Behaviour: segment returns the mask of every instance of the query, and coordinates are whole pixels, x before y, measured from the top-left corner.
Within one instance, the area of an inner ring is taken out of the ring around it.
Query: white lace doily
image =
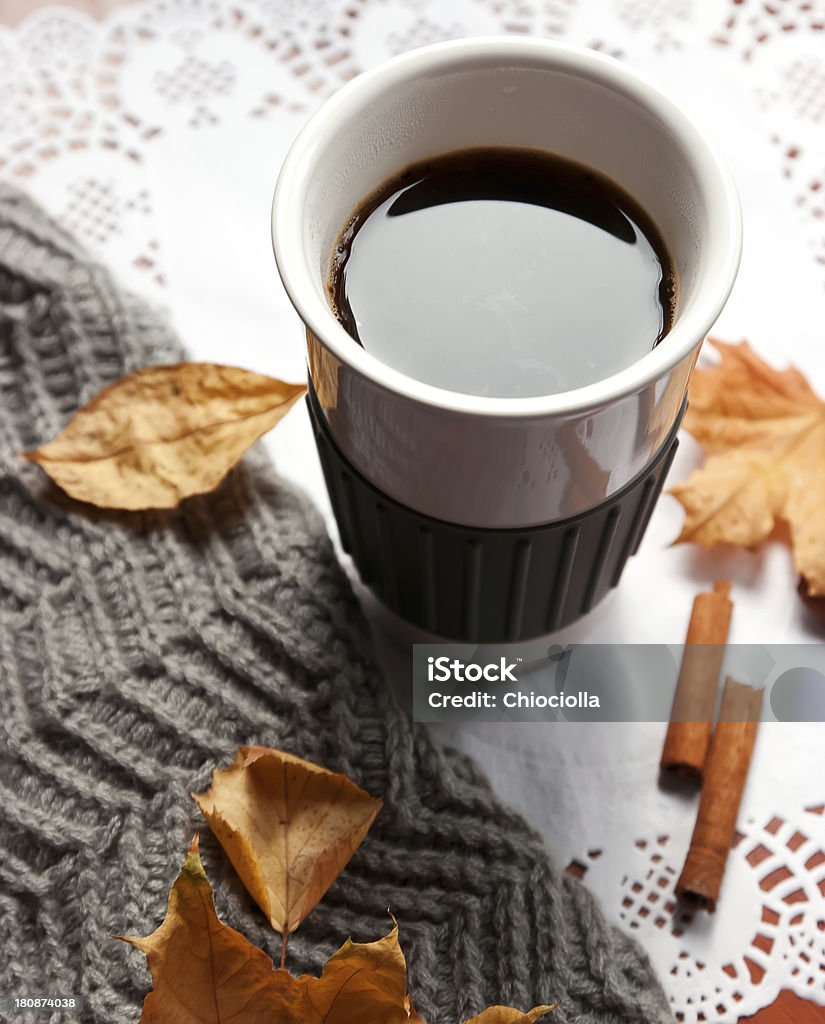
[[[825,1005],[825,801],[822,782],[822,726],[763,724],[739,824],[739,838],[728,865],[720,901],[715,915],[682,913],[674,898],[674,887],[682,866],[695,819],[698,797],[690,788],[670,793],[657,788],[657,770],[665,724],[536,725],[519,723],[462,726],[459,735],[454,727],[438,726],[443,738],[471,754],[494,778],[500,794],[528,815],[559,857],[601,897],[608,914],[647,948],[669,994],[677,1021],[731,1024],[773,1002],[783,988]]]
[[[281,157],[305,118],[337,85],[389,55],[438,39],[505,31],[558,37],[615,55],[655,78],[716,135],[731,162],[742,196],[747,240],[740,278],[716,330],[731,341],[744,336],[777,365],[793,359],[825,394],[825,0],[234,0],[142,0],[115,10],[102,23],[61,7],[46,8],[0,36],[0,175],[26,187],[80,236],[132,288],[168,307],[194,358],[229,362],[297,380],[305,373],[302,333],[276,276],[269,239],[269,204]],[[762,728],[740,820],[741,837],[732,856],[717,914],[685,919],[671,897],[695,816],[695,797],[659,791],[656,769],[664,725],[564,725],[478,725],[443,731],[446,739],[477,757],[503,796],[522,809],[564,861],[576,862],[612,917],[640,939],[659,969],[679,1021],[730,1024],[772,1002],[783,987],[825,1006],[825,781],[822,770],[822,726],[770,725]],[[734,580],[733,642],[804,642],[823,638],[797,599],[788,551],[778,543],[757,554],[670,548],[682,515],[674,499],[663,498],[618,591],[558,640],[681,643],[693,594],[720,573]],[[298,409],[266,440],[280,470],[309,490],[329,520],[329,508],[306,416]],[[685,476],[700,456],[686,437],[671,474]]]

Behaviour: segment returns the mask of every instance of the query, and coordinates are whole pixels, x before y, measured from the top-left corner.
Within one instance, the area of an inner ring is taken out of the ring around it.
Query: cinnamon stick
[[[661,770],[693,780],[701,780],[711,734],[711,724],[733,607],[729,595],[731,585],[729,581],[717,581],[712,591],[698,594],[694,600],[670,720],[661,758]]]
[[[739,683],[728,677],[724,688],[719,718],[710,742],[696,824],[684,867],[676,887],[676,893],[690,908],[704,908],[711,912],[715,910],[729,852],[734,840],[736,823],[757,733],[764,692]]]

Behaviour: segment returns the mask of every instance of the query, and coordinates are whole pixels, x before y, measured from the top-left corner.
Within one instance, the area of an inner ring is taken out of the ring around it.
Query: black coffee
[[[567,390],[600,380],[634,363],[660,341],[670,328],[675,299],[674,269],[656,227],[631,196],[603,175],[571,161],[532,150],[487,148],[454,152],[410,167],[368,199],[342,233],[333,260],[329,290],[334,311],[351,336],[379,359],[413,378],[457,392],[504,397],[541,395]]]

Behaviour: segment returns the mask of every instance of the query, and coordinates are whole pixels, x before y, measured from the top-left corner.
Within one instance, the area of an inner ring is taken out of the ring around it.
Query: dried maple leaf
[[[334,773],[291,755],[263,747],[243,747],[231,767],[214,771],[210,791],[194,797],[247,889],[277,931],[285,935],[295,930],[332,884],[364,838],[382,804],[343,775]]]
[[[176,507],[184,498],[213,490],[256,440],[275,426],[307,389],[304,385],[291,384],[234,367],[194,362],[144,368],[115,381],[79,410],[55,439],[23,456],[40,465],[57,484],[72,497],[100,507],[137,510]]]
[[[725,542],[753,548],[767,538],[778,520],[788,523],[796,567],[810,599],[825,596],[825,403],[815,393],[798,369],[775,370],[759,358],[746,342],[736,345],[711,342],[721,355],[718,366],[695,370],[690,390],[690,403],[684,425],[704,447],[707,455],[704,465],[671,491],[685,508],[685,522],[677,542],[691,541],[706,547]]]
[[[348,942],[328,960],[320,978],[304,975],[296,979],[283,969],[273,970],[273,960],[234,929],[222,923],[216,915],[212,891],[201,864],[196,836],[182,869],[169,894],[167,914],[159,928],[148,937],[124,937],[145,954],[154,985],[144,1002],[141,1024],[227,1024],[231,1021],[249,1024],[333,1024],[409,1024],[405,959],[398,943],[398,926],[377,942],[362,944]]]
[[[219,921],[215,911],[212,891],[201,864],[196,836],[193,840],[183,867],[169,894],[167,914],[162,924],[148,937],[122,937],[145,954],[154,986],[144,1001],[142,1024],[219,1024],[233,1019],[248,1024],[271,1024],[272,1015],[270,991],[274,976],[272,959],[238,932]]]

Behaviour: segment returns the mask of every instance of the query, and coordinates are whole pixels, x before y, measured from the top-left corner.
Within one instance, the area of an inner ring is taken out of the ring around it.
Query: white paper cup
[[[715,145],[669,98],[621,63],[591,51],[545,40],[504,37],[459,40],[414,50],[356,78],[326,102],[301,131],[281,168],[271,215],[277,268],[306,329],[316,431],[342,536],[363,575],[394,610],[428,629],[466,640],[521,639],[574,620],[617,582],[626,558],[637,547],[666,470],[699,346],[721,310],[735,279],[741,251],[741,213],[731,174]],[[329,306],[328,283],[332,252],[343,227],[366,198],[405,166],[452,150],[496,145],[547,150],[601,171],[635,197],[657,225],[676,268],[679,292],[672,329],[657,347],[627,367],[583,388],[538,397],[508,398],[460,394],[417,381],[375,358],[348,335]]]

